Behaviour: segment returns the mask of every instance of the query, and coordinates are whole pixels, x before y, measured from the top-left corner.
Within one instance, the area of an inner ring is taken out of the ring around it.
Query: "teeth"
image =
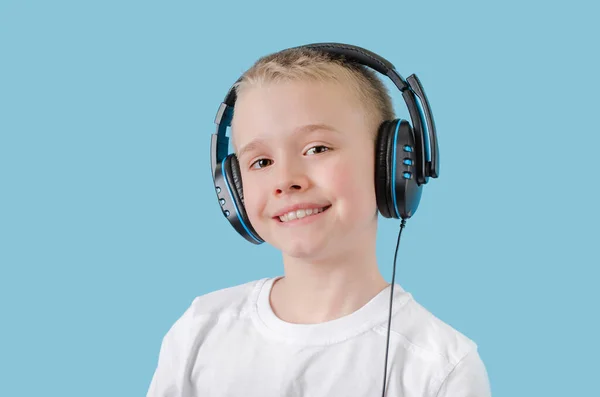
[[[317,209],[302,209],[294,211],[292,211],[279,217],[279,218],[282,222],[286,222],[297,219],[301,219],[307,216],[315,215],[319,213],[323,212],[323,208],[319,208]]]

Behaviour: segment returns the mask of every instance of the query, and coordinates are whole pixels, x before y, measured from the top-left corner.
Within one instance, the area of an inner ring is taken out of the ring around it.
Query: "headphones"
[[[375,180],[376,198],[378,210],[386,218],[409,219],[417,209],[421,198],[423,185],[431,178],[439,177],[439,154],[435,124],[428,100],[418,77],[414,73],[405,80],[395,69],[393,64],[379,55],[360,47],[339,43],[317,43],[295,47],[311,49],[342,57],[347,61],[364,65],[388,77],[401,92],[409,111],[411,123],[403,119],[387,120],[380,125],[377,136],[375,148]],[[218,200],[224,215],[238,233],[251,243],[260,244],[264,241],[253,228],[245,210],[240,168],[235,154],[229,154],[229,139],[226,135],[227,128],[231,125],[236,97],[234,86],[232,86],[220,106],[215,119],[216,132],[211,135],[211,167],[214,185]]]

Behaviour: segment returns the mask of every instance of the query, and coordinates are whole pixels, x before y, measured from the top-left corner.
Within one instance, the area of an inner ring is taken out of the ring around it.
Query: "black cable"
[[[384,367],[384,371],[383,390],[382,397],[385,397],[387,376],[387,367],[388,357],[389,343],[391,323],[392,306],[393,298],[394,285],[395,281],[396,265],[396,260],[401,237],[402,231],[405,227],[406,219],[402,219],[398,236],[396,248],[394,257],[393,272],[391,284],[390,297],[389,309],[388,324],[385,359]]]

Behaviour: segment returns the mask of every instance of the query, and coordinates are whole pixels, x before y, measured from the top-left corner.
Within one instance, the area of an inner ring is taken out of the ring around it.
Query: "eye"
[[[306,151],[306,154],[318,154],[329,150],[331,149],[323,145],[318,145],[313,147],[312,147]]]
[[[263,168],[271,164],[271,160],[263,158],[257,160],[251,164],[251,168],[255,169],[258,168]]]

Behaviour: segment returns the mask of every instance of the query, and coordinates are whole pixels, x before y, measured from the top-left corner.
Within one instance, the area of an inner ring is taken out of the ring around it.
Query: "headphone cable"
[[[401,235],[406,223],[406,219],[403,218],[401,221],[394,258],[392,279],[391,283],[390,298],[389,309],[388,324],[387,335],[386,348],[384,368],[384,373],[383,388],[382,397],[385,397],[386,390],[387,372],[388,353],[389,347],[389,343],[391,323],[392,308],[394,285],[395,281],[396,263],[397,255],[400,242]]]

